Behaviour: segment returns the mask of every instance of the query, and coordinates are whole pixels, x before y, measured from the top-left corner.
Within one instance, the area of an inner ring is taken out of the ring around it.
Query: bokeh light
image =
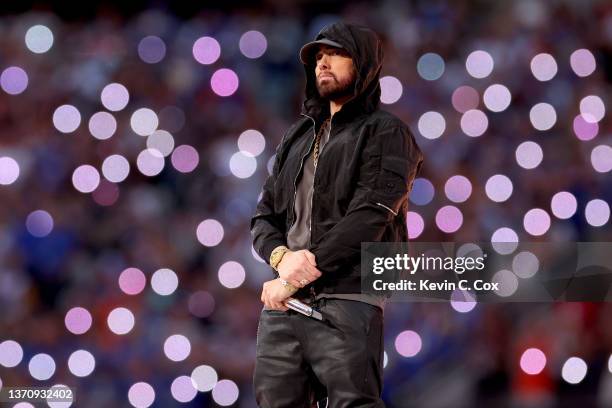
[[[443,133],[446,127],[446,123],[444,117],[439,113],[434,111],[430,111],[421,115],[418,121],[418,130],[422,136],[428,139],[436,139],[440,137]]]
[[[146,63],[150,64],[154,64],[160,62],[165,57],[166,51],[166,45],[162,39],[156,36],[147,36],[140,41],[138,45],[138,54],[141,59]]]
[[[155,391],[153,387],[147,383],[143,382],[139,382],[134,384],[129,388],[128,395],[128,399],[131,405],[137,408],[146,408],[152,405],[155,400]]]
[[[218,245],[222,241],[224,234],[224,230],[222,224],[218,221],[214,219],[206,219],[199,223],[196,231],[196,235],[199,242],[203,245],[208,247],[212,247]]]
[[[114,117],[110,113],[102,111],[96,113],[90,118],[88,126],[90,132],[92,136],[100,140],[104,140],[108,139],[113,136],[117,128],[117,123]]]
[[[596,137],[599,131],[599,126],[597,122],[593,120],[589,121],[582,114],[578,114],[574,119],[573,124],[573,129],[574,133],[578,139],[583,141],[587,141],[591,140]]]
[[[494,67],[494,60],[488,52],[482,50],[478,50],[469,54],[466,60],[466,68],[468,73],[473,77],[479,79],[484,78],[490,75]]]
[[[142,292],[146,285],[146,278],[144,273],[138,268],[130,267],[122,271],[119,277],[118,282],[120,289],[125,293],[129,295],[136,295]]]
[[[413,204],[420,205],[425,205],[432,201],[434,194],[434,187],[432,183],[428,180],[424,178],[416,178],[413,183],[413,186],[410,195],[410,200]]]
[[[170,295],[175,292],[178,287],[178,278],[175,272],[167,268],[163,268],[158,270],[152,275],[151,282],[152,289],[158,294],[164,296]]]
[[[264,137],[261,132],[253,129],[248,129],[241,133],[238,139],[237,143],[239,148],[241,152],[252,155],[253,157],[257,157],[264,151],[266,142]]]
[[[174,168],[178,171],[182,173],[190,173],[196,168],[199,163],[199,155],[196,149],[189,145],[181,145],[174,149],[171,158],[171,162]]]
[[[477,91],[472,87],[468,86],[461,86],[454,90],[451,98],[452,100],[452,104],[455,110],[461,113],[465,113],[469,110],[476,109],[479,103],[479,95]]]
[[[255,172],[257,168],[257,163],[256,159],[249,154],[246,154],[240,151],[233,154],[230,159],[229,163],[229,167],[231,172],[235,177],[243,179],[251,177]]]
[[[74,393],[68,398],[61,401],[47,401],[48,406],[51,408],[67,408],[71,407],[74,401],[75,395]],[[66,392],[69,387],[64,384],[55,384],[49,388],[54,392],[56,391],[62,392]]]
[[[88,351],[84,350],[77,350],[71,354],[68,360],[68,368],[72,374],[78,377],[85,377],[90,375],[94,371],[95,367],[95,359],[93,355]]]
[[[148,135],[146,144],[148,148],[158,151],[165,157],[169,156],[172,152],[174,148],[174,137],[167,131],[158,129],[149,136]]]
[[[416,332],[411,330],[407,330],[398,334],[398,335],[395,339],[395,347],[398,353],[399,354],[404,357],[413,357],[417,355],[421,350],[422,346],[422,341],[420,335]]]
[[[198,391],[203,392],[211,391],[214,388],[218,381],[218,375],[216,371],[213,367],[206,365],[201,365],[193,369],[191,376],[191,380]]]
[[[501,174],[497,174],[490,177],[487,181],[485,185],[485,190],[487,197],[491,200],[495,202],[503,202],[509,199],[512,194],[513,190],[513,184],[511,180],[506,176]]]
[[[439,79],[443,75],[445,68],[445,63],[442,57],[435,53],[426,53],[419,58],[417,62],[417,72],[423,79],[431,81]]]
[[[65,133],[71,133],[75,131],[79,126],[81,122],[81,117],[80,113],[77,108],[71,105],[66,104],[58,107],[54,112],[52,120],[55,127],[59,132]]]
[[[20,172],[20,168],[18,162],[11,157],[5,156],[0,158],[0,185],[9,185],[14,183],[18,179]]]
[[[4,367],[11,368],[16,366],[22,361],[23,357],[23,350],[20,344],[13,340],[6,340],[0,343],[0,364]]]
[[[548,81],[552,79],[557,73],[558,69],[556,61],[553,56],[547,53],[540,53],[532,58],[530,65],[531,71],[535,78],[540,81]]]
[[[445,193],[448,199],[456,203],[461,203],[466,201],[470,196],[472,192],[472,185],[468,178],[464,176],[460,175],[454,175],[449,178],[446,182],[444,187]]]
[[[540,164],[543,159],[543,152],[541,147],[536,143],[532,141],[525,141],[518,146],[515,152],[515,157],[518,165],[526,169],[534,169]]]
[[[48,235],[53,230],[54,222],[52,217],[47,211],[43,210],[35,210],[28,215],[26,219],[26,228],[30,234],[36,237],[44,237]]]
[[[521,278],[526,279],[530,278],[536,274],[539,268],[539,261],[536,255],[528,251],[521,251],[513,257],[512,266],[512,272],[516,275]]]
[[[525,213],[523,220],[523,226],[527,233],[534,236],[540,236],[546,233],[550,227],[551,221],[549,214],[544,210],[539,208],[531,209]]]
[[[164,349],[164,353],[169,360],[177,362],[185,360],[189,355],[191,351],[191,344],[188,338],[183,335],[176,334],[170,336],[165,340],[163,348]]]
[[[612,171],[612,147],[607,145],[599,145],[594,147],[591,153],[591,163],[596,172],[602,173],[606,173]],[[0,163],[0,174],[2,166]],[[0,176],[0,184],[1,182],[1,174]]]
[[[485,91],[483,96],[483,100],[485,105],[490,111],[495,112],[500,112],[505,110],[510,105],[511,99],[511,94],[509,90],[506,86],[499,84],[493,84],[488,87]]]
[[[89,193],[93,191],[98,187],[100,180],[100,176],[98,170],[94,167],[90,165],[81,165],[75,169],[72,175],[72,182],[75,189],[82,193]]]
[[[474,137],[479,137],[487,130],[488,126],[488,119],[485,113],[480,110],[476,109],[472,109],[467,111],[463,114],[461,118],[460,125],[462,130],[467,136]]]
[[[574,195],[566,191],[562,191],[557,193],[552,197],[551,202],[551,211],[557,218],[562,219],[567,219],[573,216],[577,209],[577,201]]]
[[[604,103],[600,97],[596,95],[589,95],[581,99],[579,107],[580,107],[580,112],[584,119],[588,122],[598,122],[602,120],[605,115],[605,107]]]
[[[502,269],[494,274],[492,278],[491,277],[491,282],[498,283],[498,288],[493,291],[497,294],[502,297],[508,297],[514,294],[518,288],[518,280],[515,274],[511,270]]]
[[[45,353],[40,353],[33,356],[30,360],[28,366],[28,370],[31,376],[35,379],[42,381],[47,380],[52,377],[56,369],[56,365],[54,359],[49,355]]]
[[[441,208],[437,211],[435,219],[437,227],[442,231],[448,233],[452,233],[457,231],[461,226],[463,222],[463,216],[461,212],[457,207],[448,205]]]
[[[148,108],[138,108],[132,115],[130,120],[130,124],[133,131],[137,134],[141,136],[149,136],[157,129],[159,122],[158,118],[154,111]]]
[[[493,249],[500,254],[505,255],[509,254],[515,251],[518,246],[518,236],[514,230],[508,227],[501,227],[492,233],[491,241]]]
[[[236,288],[242,285],[245,279],[246,275],[244,268],[240,263],[233,261],[228,261],[221,265],[218,271],[218,277],[219,281],[223,286],[227,288],[232,289]]]
[[[209,293],[203,290],[194,292],[189,298],[188,303],[188,308],[191,314],[199,318],[206,318],[210,316],[214,311],[215,307],[215,301],[213,296]]]
[[[102,179],[99,184],[97,188],[92,193],[92,198],[98,205],[103,206],[111,206],[116,203],[119,197],[119,189],[117,185],[113,183],[106,180]]]
[[[171,393],[174,399],[182,403],[186,403],[192,401],[196,396],[198,391],[193,384],[191,378],[188,376],[183,375],[178,377],[172,382],[171,387]]]
[[[46,26],[38,24],[31,27],[27,30],[25,37],[25,42],[28,49],[34,53],[39,54],[45,53],[50,50],[53,44],[54,40],[53,34],[51,30]]]
[[[569,357],[562,366],[562,370],[561,374],[563,379],[570,384],[577,384],[581,382],[586,376],[587,372],[587,366],[586,362],[582,359],[578,357]]]
[[[102,168],[102,173],[105,178],[109,181],[115,183],[119,183],[123,181],[128,177],[130,170],[130,166],[128,160],[121,155],[115,154],[109,156],[103,161]]]
[[[212,397],[214,401],[218,404],[222,406],[229,406],[233,404],[238,400],[239,394],[239,388],[232,380],[224,379],[217,382],[212,390]]]
[[[101,93],[101,102],[105,108],[111,111],[120,111],[126,107],[129,101],[129,93],[126,87],[119,83],[110,83],[104,87]]]
[[[92,317],[89,311],[82,307],[73,307],[66,313],[64,321],[67,330],[76,335],[84,334],[91,328],[92,322]]]
[[[147,148],[142,151],[138,155],[136,164],[138,169],[142,174],[146,176],[151,177],[155,176],[162,172],[162,171],[165,166],[165,161],[162,153],[155,149]]]
[[[425,224],[424,226],[424,221],[421,215],[416,212],[412,211],[408,211],[406,220],[407,226],[408,235],[409,239],[416,239],[421,235],[424,230]]]
[[[239,86],[239,79],[236,73],[230,69],[225,68],[221,68],[213,73],[210,81],[211,87],[214,93],[222,97],[227,97],[233,95],[237,90]]]
[[[536,129],[541,131],[545,131],[551,129],[555,124],[557,120],[557,115],[554,107],[547,103],[538,103],[531,108],[529,115],[532,126]]]
[[[536,375],[541,373],[545,367],[547,360],[545,355],[540,349],[534,348],[529,348],[522,353],[520,360],[520,366],[523,371],[527,374],[532,375]]]
[[[212,64],[217,61],[221,53],[221,49],[219,44],[217,40],[211,37],[206,36],[197,39],[194,44],[192,50],[193,56],[195,60],[199,63],[204,65],[208,65]]]
[[[585,77],[591,75],[595,71],[596,67],[596,63],[594,55],[587,49],[579,49],[570,54],[570,65],[575,74],[581,77]]]
[[[396,77],[390,76],[385,76],[380,79],[380,84],[381,90],[380,101],[384,104],[392,104],[398,101],[401,97],[403,92],[403,88],[401,82]]]
[[[588,202],[585,208],[585,217],[587,221],[591,226],[598,227],[605,225],[609,221],[610,215],[610,208],[607,202],[601,199],[593,199]]]
[[[26,71],[19,67],[15,66],[12,66],[5,69],[0,75],[0,85],[4,91],[8,94],[12,95],[16,95],[20,94],[25,91],[28,85],[29,80]]]
[[[267,48],[267,41],[265,36],[260,32],[255,30],[251,30],[244,33],[241,37],[239,41],[239,46],[240,50],[244,56],[251,59],[255,59],[261,57],[265,52]]]
[[[473,294],[473,292],[456,289],[451,293],[450,303],[452,308],[456,311],[460,313],[468,313],[476,307],[477,303]]]
[[[133,328],[135,323],[135,319],[133,313],[128,309],[123,307],[119,307],[112,310],[109,314],[107,320],[107,324],[110,330],[114,333],[118,335],[124,335],[130,332]]]

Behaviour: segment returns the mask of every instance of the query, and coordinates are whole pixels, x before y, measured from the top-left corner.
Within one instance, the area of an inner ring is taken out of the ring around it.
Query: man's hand
[[[289,299],[293,292],[286,287],[282,285],[279,278],[273,280],[265,282],[263,286],[261,298],[262,301],[268,309],[279,310],[285,311],[289,309],[282,303]]]
[[[316,267],[315,255],[312,252],[305,250],[291,251],[287,251],[278,265],[277,268],[280,277],[288,282],[292,285],[297,288],[303,287],[317,279],[321,276],[321,272]]]

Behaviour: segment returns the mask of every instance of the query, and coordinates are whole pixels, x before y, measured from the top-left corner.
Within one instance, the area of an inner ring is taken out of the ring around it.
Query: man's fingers
[[[315,255],[311,252],[307,250],[306,249],[304,253],[307,259],[312,265],[316,266],[316,260]]]
[[[304,268],[308,275],[310,275],[306,278],[311,281],[315,280],[319,277],[321,276],[321,272],[315,267],[309,263],[307,263]]]

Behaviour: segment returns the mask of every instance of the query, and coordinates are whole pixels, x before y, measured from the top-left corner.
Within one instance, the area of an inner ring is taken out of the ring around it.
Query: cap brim
[[[334,47],[343,49],[342,45],[334,41],[324,38],[319,40],[318,40],[305,44],[301,49],[299,54],[300,60],[303,64],[308,65],[311,61],[312,55],[315,50],[321,45],[326,45]]]

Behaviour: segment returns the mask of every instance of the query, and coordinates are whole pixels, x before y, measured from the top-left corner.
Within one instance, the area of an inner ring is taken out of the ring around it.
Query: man
[[[394,115],[378,109],[380,94],[379,78],[383,57],[382,43],[371,29],[350,24],[334,23],[321,30],[313,42],[306,44],[299,53],[306,72],[306,95],[301,118],[286,133],[277,149],[273,172],[266,182],[251,225],[255,250],[279,273],[277,278],[264,283],[261,297],[264,307],[259,321],[254,387],[259,407],[312,407],[325,394],[328,398],[328,407],[381,407],[384,297],[361,293],[360,257],[361,242],[386,241],[407,241],[406,218],[408,193],[422,162],[422,155],[408,127]],[[283,302],[296,298],[313,306],[328,319],[329,325],[289,310]]]

